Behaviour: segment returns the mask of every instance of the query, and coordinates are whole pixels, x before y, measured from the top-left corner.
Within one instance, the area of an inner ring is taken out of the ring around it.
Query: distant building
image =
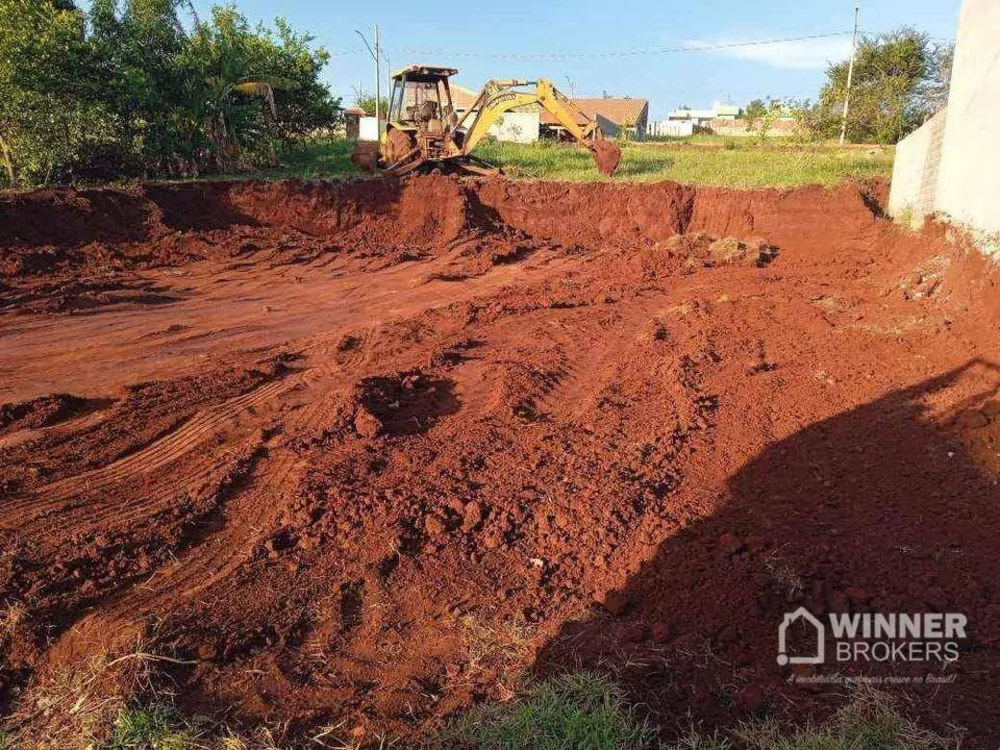
[[[457,84],[452,81],[449,84],[453,107],[460,120],[465,114],[474,104],[478,96],[478,92],[473,91]]]
[[[628,137],[640,140],[645,136],[647,130],[649,105],[647,99],[625,98],[575,98],[569,99],[577,124],[582,126],[595,120],[606,137],[619,137],[624,130]],[[504,114],[499,123],[490,128],[490,134],[500,141],[529,142],[538,140],[539,136],[566,137],[565,128],[552,114],[533,105],[514,109]],[[479,93],[453,83],[449,86],[456,113],[461,119],[474,105]]]
[[[665,137],[680,138],[693,136],[694,130],[694,125],[692,121],[688,120],[663,120],[649,123],[647,127],[647,137]]]
[[[645,99],[625,97],[619,98],[603,97],[601,98],[573,98],[568,101],[577,109],[577,123],[583,125],[590,121],[596,121],[605,137],[618,137],[622,135],[635,140],[644,140],[648,127],[649,102]],[[562,136],[565,130],[555,117],[544,110],[541,114],[541,125],[543,134]]]
[[[681,109],[675,110],[668,115],[668,121],[689,121],[696,127],[706,127],[714,120],[735,120],[740,117],[742,110],[738,105],[724,104],[716,102],[711,109]]]
[[[789,137],[797,135],[801,132],[801,126],[793,112],[783,105],[779,108],[772,110],[772,117],[765,131],[761,129],[747,119],[743,110],[737,105],[716,102],[710,110],[678,109],[669,114],[667,120],[651,124],[648,133],[652,136],[679,136],[689,135],[695,132],[732,137],[746,137],[766,134],[769,137]]]
[[[489,130],[489,134],[499,141],[523,143],[528,143],[538,141],[540,129],[540,113],[537,107],[520,107],[505,113]],[[451,82],[450,87],[454,109],[460,120],[474,105],[479,93]],[[466,123],[471,124],[471,117]]]
[[[716,113],[716,119],[729,120],[734,120],[740,118],[742,111],[739,105],[723,104],[716,102],[713,107]]]

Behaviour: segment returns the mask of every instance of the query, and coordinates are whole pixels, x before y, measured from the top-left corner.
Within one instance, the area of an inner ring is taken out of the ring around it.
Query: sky
[[[348,107],[359,89],[374,91],[374,62],[355,30],[363,31],[371,44],[373,25],[379,24],[380,46],[393,69],[412,62],[448,65],[461,71],[454,81],[477,91],[488,78],[550,78],[563,93],[580,96],[629,96],[649,99],[651,119],[661,119],[678,106],[709,107],[716,101],[744,104],[754,98],[816,98],[828,63],[849,57],[855,0],[575,0],[516,0],[456,3],[451,0],[352,0],[235,0],[242,12],[255,22],[283,16],[299,31],[307,31],[333,55],[323,76]],[[861,0],[861,30],[876,33],[908,24],[942,41],[954,40],[961,0]],[[839,33],[843,35],[772,44],[717,49],[721,45]],[[198,13],[206,15],[214,0],[193,0]],[[639,50],[681,51],[634,54]]]

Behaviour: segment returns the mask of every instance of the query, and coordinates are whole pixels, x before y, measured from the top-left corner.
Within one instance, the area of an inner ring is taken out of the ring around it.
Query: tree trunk
[[[0,137],[0,160],[2,160],[4,167],[7,173],[8,182],[11,187],[16,187],[17,183],[17,176],[15,167],[13,163],[9,149],[7,144],[3,137]]]

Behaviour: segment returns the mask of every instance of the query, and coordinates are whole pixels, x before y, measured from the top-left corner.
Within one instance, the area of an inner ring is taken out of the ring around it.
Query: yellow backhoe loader
[[[615,144],[605,140],[597,123],[576,112],[572,104],[548,81],[492,80],[487,83],[471,107],[459,119],[452,101],[449,78],[457,73],[457,69],[423,65],[411,65],[392,74],[393,84],[386,127],[378,145],[359,143],[352,160],[366,169],[381,168],[392,175],[403,175],[417,170],[444,169],[482,175],[499,175],[500,169],[471,154],[492,126],[507,112],[519,107],[537,105],[553,115],[569,135],[592,152],[599,170],[609,177],[616,170],[621,158],[621,151]]]

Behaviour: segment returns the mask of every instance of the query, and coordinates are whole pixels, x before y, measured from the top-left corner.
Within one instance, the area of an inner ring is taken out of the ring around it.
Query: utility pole
[[[853,72],[856,58],[860,10],[860,1],[855,5],[855,18],[852,47],[852,53],[849,66],[843,113],[843,118],[840,139],[840,146],[845,145],[851,91],[853,80]]]
[[[375,114],[379,134],[381,134],[380,101],[380,90],[381,84],[380,61],[379,32],[378,24],[374,24],[374,31],[375,63],[376,82],[375,91]]]
[[[382,54],[386,61],[386,69],[387,99],[391,99],[392,91],[392,69],[391,60],[388,55]],[[386,115],[386,120],[388,123],[389,113],[387,110]],[[388,106],[391,107],[391,100]]]
[[[372,57],[375,63],[375,114],[377,125],[381,133],[380,93],[381,83],[379,39],[379,32],[378,25],[374,24],[374,50],[364,35],[360,30],[355,29],[355,33],[361,38]]]

